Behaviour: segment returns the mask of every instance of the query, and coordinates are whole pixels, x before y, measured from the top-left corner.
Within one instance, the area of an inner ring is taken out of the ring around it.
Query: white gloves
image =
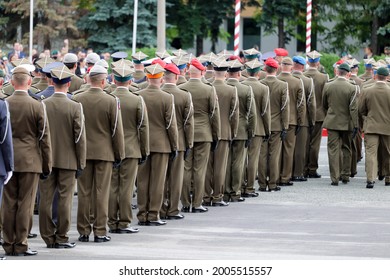
[[[13,174],[13,171],[9,171],[8,173],[7,171],[7,176],[4,182],[4,185],[6,185],[9,181],[11,178]]]

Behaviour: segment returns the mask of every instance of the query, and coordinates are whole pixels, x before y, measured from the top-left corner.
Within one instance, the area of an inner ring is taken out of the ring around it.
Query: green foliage
[[[140,51],[146,54],[150,58],[156,57],[155,56],[155,52],[158,50],[155,48],[144,47],[142,48],[138,48],[137,47],[136,52]],[[129,49],[125,51],[128,53],[128,57],[131,58],[132,52],[132,51],[133,50]]]
[[[321,65],[324,66],[326,72],[331,78],[334,77],[334,73],[333,66],[340,58],[338,55],[331,53],[320,53],[322,54],[320,62]]]

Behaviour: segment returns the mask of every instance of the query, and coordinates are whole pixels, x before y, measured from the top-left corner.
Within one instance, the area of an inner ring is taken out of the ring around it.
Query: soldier
[[[2,216],[2,220],[7,222],[3,224],[3,232],[4,238],[3,247],[7,255],[28,256],[36,255],[37,251],[29,250],[27,239],[32,218],[33,213],[34,199],[36,195],[39,177],[43,179],[48,177],[51,171],[52,163],[51,146],[49,126],[47,119],[45,106],[28,96],[27,92],[32,80],[29,71],[21,65],[14,69],[11,82],[16,91],[8,99],[11,122],[13,130],[12,135],[13,139],[15,162],[14,174],[4,189]]]
[[[66,67],[63,63],[59,62],[53,62],[48,64],[40,70],[46,76],[46,80],[48,84],[48,87],[37,94],[36,95],[37,99],[39,100],[43,100],[53,95],[55,91],[54,84],[52,80],[51,70],[55,68],[61,67],[65,66]],[[66,93],[68,98],[71,98],[71,95],[67,93]]]
[[[68,69],[75,75],[73,77],[72,75],[71,83],[69,88],[68,90],[72,95],[75,91],[79,90],[84,83],[84,80],[76,75],[75,72],[77,68],[78,58],[76,54],[72,53],[68,53],[64,55],[63,62]]]
[[[137,233],[139,229],[130,227],[133,217],[131,203],[135,183],[138,170],[138,164],[142,164],[146,159],[149,154],[149,125],[148,116],[145,104],[142,97],[129,91],[129,88],[134,70],[124,64],[124,65],[116,67],[112,69],[116,88],[113,93],[120,101],[124,134],[125,152],[125,156],[119,168],[113,169],[112,173],[108,213],[108,224],[111,233]]]
[[[296,137],[299,133],[305,121],[306,113],[306,105],[303,80],[291,74],[293,63],[292,59],[289,57],[283,57],[281,65],[281,72],[277,77],[288,84],[289,101],[290,107],[289,126],[286,132],[286,136],[282,144],[282,156],[281,158],[282,162],[280,179],[279,186],[290,186],[294,184],[291,180],[293,168],[295,144],[296,142]]]
[[[177,57],[187,56],[185,55],[189,54],[184,50],[183,51],[180,47],[180,49],[173,51],[172,52],[173,55]]]
[[[71,215],[73,192],[76,181],[85,167],[86,155],[86,144],[83,109],[81,104],[71,100],[67,96],[67,92],[71,82],[71,78],[75,75],[61,62],[62,66],[51,69],[51,78],[54,89],[54,94],[49,98],[43,101],[47,111],[47,116],[50,123],[50,131],[52,150],[53,167],[52,172],[47,179],[40,181],[39,225],[41,236],[48,248],[73,248],[77,245],[73,242],[69,242],[68,232],[71,224]],[[56,223],[53,222],[52,209],[54,196],[58,191],[57,215]]]
[[[202,82],[209,84],[214,81],[214,70],[212,65],[212,61],[213,61],[219,57],[212,52],[209,53],[204,55],[200,55],[199,60],[202,64],[202,65],[206,67],[206,71],[207,72],[203,73]]]
[[[93,228],[94,236],[94,242],[107,242],[112,239],[107,235],[107,224],[109,194],[112,172],[112,168],[118,168],[124,156],[124,139],[122,121],[120,110],[119,100],[115,97],[104,92],[103,89],[106,85],[107,71],[104,67],[97,65],[91,68],[89,75],[91,86],[88,90],[73,97],[74,99],[82,104],[84,109],[87,144],[86,166],[82,174],[78,179],[78,200],[77,223],[77,229],[80,235],[78,240],[82,242],[89,242],[89,235]],[[91,201],[94,201],[92,212],[94,213],[93,227],[91,227],[90,215]]]
[[[378,171],[378,155],[379,146],[382,146],[381,152],[385,154],[382,157],[383,161],[383,165],[386,169],[383,174],[389,177],[390,173],[389,167],[390,149],[390,122],[388,117],[388,113],[386,109],[390,106],[390,88],[386,81],[386,80],[389,75],[389,69],[382,67],[377,70],[376,77],[376,82],[373,86],[363,89],[361,98],[359,102],[359,114],[366,118],[365,119],[363,130],[365,134],[365,143],[366,161],[365,165],[367,177],[367,183],[366,188],[373,188]],[[384,185],[390,185],[387,181]]]
[[[185,77],[187,70],[187,65],[189,62],[189,61],[188,57],[178,56],[174,58],[173,57],[172,61],[178,68],[180,72],[180,75],[178,76],[177,85],[178,86],[187,82],[187,80]]]
[[[357,104],[356,99],[358,92],[358,87],[353,85],[348,82],[350,68],[347,63],[343,63],[338,68],[338,78],[332,82],[326,84],[323,91],[323,105],[326,115],[324,120],[323,127],[328,129],[328,144],[327,142],[331,181],[331,185],[337,186],[340,178],[344,184],[348,184],[351,170],[351,140],[356,136],[358,128],[357,119]],[[340,153],[342,153],[342,159],[340,164]]]
[[[280,191],[280,187],[277,185],[280,174],[280,161],[282,142],[285,139],[289,123],[289,104],[288,87],[287,83],[277,79],[276,75],[279,65],[277,61],[271,58],[266,60],[266,67],[267,77],[261,81],[269,87],[270,93],[271,119],[271,133],[269,139],[264,148],[264,154],[261,150],[259,168],[259,177],[260,191],[265,191],[265,188],[268,184],[268,191]],[[267,174],[269,178],[267,183]]]
[[[207,164],[210,154],[210,150],[215,151],[221,134],[219,109],[218,102],[214,87],[205,84],[201,81],[202,73],[207,69],[196,59],[192,59],[189,71],[190,76],[190,80],[186,83],[180,86],[180,88],[189,91],[192,97],[194,109],[194,146],[185,160],[185,167],[183,187],[181,201],[183,206],[181,212],[203,213],[209,210],[202,206],[202,202],[204,193]]]
[[[259,60],[259,59],[261,56],[262,55],[261,52],[253,48],[250,49],[244,50],[243,49],[244,58],[245,62],[249,62],[255,60]],[[248,78],[249,76],[246,70],[247,69],[244,69],[241,74],[244,78]]]
[[[366,81],[367,81],[373,78],[373,65],[375,62],[376,61],[372,58],[367,58],[369,59],[364,59],[365,72],[361,75],[358,77],[360,78]]]
[[[111,54],[111,59],[112,57],[113,62],[116,62],[120,60],[125,59],[129,56],[128,55],[126,52],[120,51],[118,52],[114,52],[116,53]]]
[[[242,84],[239,82],[241,71],[243,64],[238,60],[233,60],[229,62],[228,77],[227,84],[235,87],[237,91],[239,107],[237,109],[239,113],[239,118],[237,134],[230,148],[225,187],[225,201],[237,202],[241,202],[246,199],[242,197],[254,197],[258,196],[254,188],[246,188],[245,192],[241,193],[241,189],[243,177],[243,168],[248,148],[255,134],[256,120],[256,106],[254,100],[252,89],[250,86]]]
[[[2,88],[4,84],[4,79],[5,75],[4,71],[0,69],[0,98],[4,98],[7,96],[3,93]]]
[[[292,181],[307,181],[307,178],[304,177],[305,165],[307,161],[307,152],[309,144],[309,127],[313,127],[315,125],[316,103],[314,92],[314,86],[313,79],[307,77],[303,75],[304,68],[306,64],[306,60],[302,57],[298,56],[294,56],[293,59],[294,64],[293,65],[292,72],[293,76],[301,79],[303,83],[304,87],[304,92],[306,107],[306,115],[303,123],[298,134],[297,133],[294,155],[293,174]]]
[[[10,120],[10,115],[7,102],[3,100],[0,100],[0,176],[0,210],[2,206],[2,201],[3,187],[8,183],[11,178],[13,174],[14,166],[14,158],[12,138],[12,130]],[[0,260],[5,260],[4,256],[0,255]],[[0,233],[1,231],[1,218],[0,220]]]
[[[259,174],[259,178],[260,190],[263,190],[267,188],[266,178],[263,176],[263,181],[260,174],[262,167],[259,163],[260,157],[264,152],[267,153],[267,142],[271,133],[271,115],[270,96],[269,87],[258,80],[262,65],[259,61],[255,60],[245,63],[245,65],[249,77],[242,84],[250,86],[253,92],[253,102],[252,106],[255,111],[254,113],[256,117],[254,136],[251,140],[247,150],[247,163],[246,167],[247,177],[247,182],[243,196],[246,197],[257,197],[258,195],[255,191],[255,183],[256,175]]]
[[[161,210],[161,214],[164,219],[183,219],[184,215],[180,214],[179,204],[183,185],[184,167],[184,162],[193,146],[194,130],[193,105],[191,95],[190,93],[177,87],[177,83],[180,72],[178,68],[172,63],[165,65],[164,83],[162,90],[173,95],[175,104],[175,113],[178,131],[178,155],[176,159],[168,162],[167,178],[164,191],[164,199]]]
[[[148,56],[142,52],[140,51],[132,55],[135,71],[134,76],[133,74],[134,82],[134,83],[139,84],[147,80],[144,72],[144,64],[142,63]]]
[[[42,74],[41,75],[41,80],[37,83],[33,87],[39,91],[42,91],[46,89],[49,85],[48,81],[48,77],[44,71],[43,73],[43,68],[47,65],[51,63],[56,62],[54,60],[49,57],[44,57],[38,60],[37,60],[35,64],[36,66]]]
[[[325,113],[322,104],[322,92],[325,84],[329,79],[328,75],[319,72],[318,67],[320,64],[320,60],[321,54],[316,51],[313,51],[307,54],[308,65],[309,67],[304,74],[305,76],[313,79],[314,85],[314,93],[316,101],[316,110],[315,123],[314,127],[309,127],[310,131],[309,137],[310,141],[308,153],[308,157],[307,168],[305,166],[305,173],[304,175],[310,178],[321,178],[321,175],[317,172],[318,168],[318,162],[321,142],[322,134],[322,127],[323,121],[325,117]]]
[[[224,59],[213,61],[215,81],[212,84],[216,91],[220,112],[221,136],[217,149],[210,154],[206,175],[204,201],[204,205],[219,206],[228,206],[228,203],[223,200],[225,185],[225,180],[229,150],[230,147],[237,134],[239,117],[239,108],[237,90],[235,87],[227,85],[225,80],[226,74],[229,64]]]
[[[138,92],[144,99],[148,110],[150,138],[150,156],[145,163],[140,166],[137,177],[137,199],[139,210],[137,216],[139,225],[146,226],[162,226],[166,224],[166,221],[161,220],[160,212],[163,201],[168,162],[169,160],[173,161],[177,157],[178,145],[178,134],[174,103],[174,96],[167,93],[161,90],[162,79],[165,70],[157,63],[145,68],[146,73],[149,83],[147,88]]]

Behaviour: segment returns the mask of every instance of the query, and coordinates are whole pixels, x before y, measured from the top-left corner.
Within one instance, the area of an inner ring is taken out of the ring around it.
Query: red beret
[[[265,65],[275,68],[278,68],[279,67],[279,63],[274,59],[273,58],[269,58],[265,61]]]
[[[288,51],[282,48],[276,48],[274,51],[277,56],[288,56]]]
[[[345,62],[343,61],[345,60],[341,59],[337,61],[336,64],[337,65],[341,65],[341,64]]]
[[[170,64],[166,64],[166,67],[165,65],[164,69],[173,73],[173,74],[180,75],[180,72],[178,67],[173,63],[168,63]]]
[[[165,68],[166,64],[166,62],[165,62],[159,58],[156,59],[152,61],[152,65],[157,64],[158,64],[164,68]]]
[[[200,63],[198,59],[194,58],[193,58],[190,63],[192,65],[198,69],[202,71],[205,71],[206,69],[206,67],[205,67]]]
[[[241,64],[242,62],[242,61],[240,57],[235,55],[231,55],[228,59],[229,61],[236,60],[238,60]]]

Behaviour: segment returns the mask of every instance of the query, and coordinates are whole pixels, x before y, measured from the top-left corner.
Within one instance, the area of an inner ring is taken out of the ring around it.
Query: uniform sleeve
[[[14,156],[13,151],[12,132],[9,112],[7,102],[5,101],[6,102],[1,102],[3,103],[1,107],[1,127],[0,136],[1,138],[0,147],[3,159],[3,163],[6,171],[8,172],[14,170]]]
[[[255,129],[257,124],[257,118],[255,101],[253,92],[252,87],[248,86],[248,90],[246,100],[247,116],[246,116],[248,124],[248,137],[250,138],[254,137],[255,133]]]
[[[232,136],[231,134],[231,139],[233,139],[237,136],[239,120],[239,102],[238,98],[237,89],[238,88],[234,87],[234,93],[232,98],[231,101],[230,115],[229,117],[231,126],[231,130]]]
[[[142,97],[140,95],[139,97],[140,99],[139,104],[137,110],[137,127],[140,144],[141,154],[144,158],[150,154],[149,145],[149,125],[148,114],[146,106]]]
[[[38,125],[39,142],[39,146],[41,151],[42,163],[42,169],[43,173],[48,174],[51,172],[52,168],[52,153],[50,133],[49,124],[46,111],[46,106],[44,102],[42,102],[40,106],[40,111],[39,109],[37,118],[38,120],[37,127]]]
[[[186,148],[191,148],[193,147],[194,135],[194,112],[191,94],[187,92],[188,96],[187,101],[184,110],[184,114],[183,118],[184,122],[183,129],[184,127],[185,140]]]
[[[307,107],[309,118],[309,125],[315,126],[316,106],[315,91],[314,82],[312,78],[310,78],[311,82],[310,83],[310,88],[308,93],[305,94],[308,94],[307,101]]]
[[[264,86],[266,87],[266,91],[264,95],[263,93],[263,96],[261,104],[261,112],[258,111],[258,113],[261,113],[261,116],[263,120],[264,128],[266,136],[271,134],[271,115],[270,96],[270,91],[268,86]]]
[[[115,97],[111,104],[111,113],[110,117],[112,136],[112,142],[114,154],[114,159],[116,160],[120,160],[124,159],[125,155],[124,140],[124,136],[123,127],[120,109],[120,103],[119,98]]]
[[[282,128],[286,130],[287,130],[289,125],[290,107],[290,101],[289,96],[288,85],[289,84],[285,83],[285,88],[284,86],[282,91],[281,98],[281,109],[280,107],[281,112],[281,116]]]
[[[177,123],[175,114],[174,97],[173,95],[170,95],[166,105],[165,108],[166,108],[165,113],[165,119],[166,127],[172,151],[177,151],[178,149],[178,134]]]
[[[221,137],[221,132],[220,113],[218,99],[216,92],[214,87],[212,85],[211,95],[209,101],[209,113],[212,131],[212,137],[214,141],[220,139]]]
[[[325,112],[325,116],[329,107],[328,100],[327,85],[325,85],[323,90],[322,97],[322,105]]]
[[[299,126],[303,126],[305,122],[306,116],[306,104],[305,99],[306,101],[304,86],[302,79],[299,79],[300,83],[299,82],[300,85],[297,92],[297,125]]]
[[[356,85],[355,85],[350,98],[350,103],[349,107],[350,115],[352,120],[353,126],[353,128],[358,128],[358,109],[357,96],[359,92],[359,87]]]
[[[83,111],[83,107],[81,103],[78,103],[79,107],[76,111],[73,122],[73,129],[76,152],[77,162],[77,168],[81,170],[85,168],[86,162],[87,144],[86,140],[85,125],[85,120]]]

